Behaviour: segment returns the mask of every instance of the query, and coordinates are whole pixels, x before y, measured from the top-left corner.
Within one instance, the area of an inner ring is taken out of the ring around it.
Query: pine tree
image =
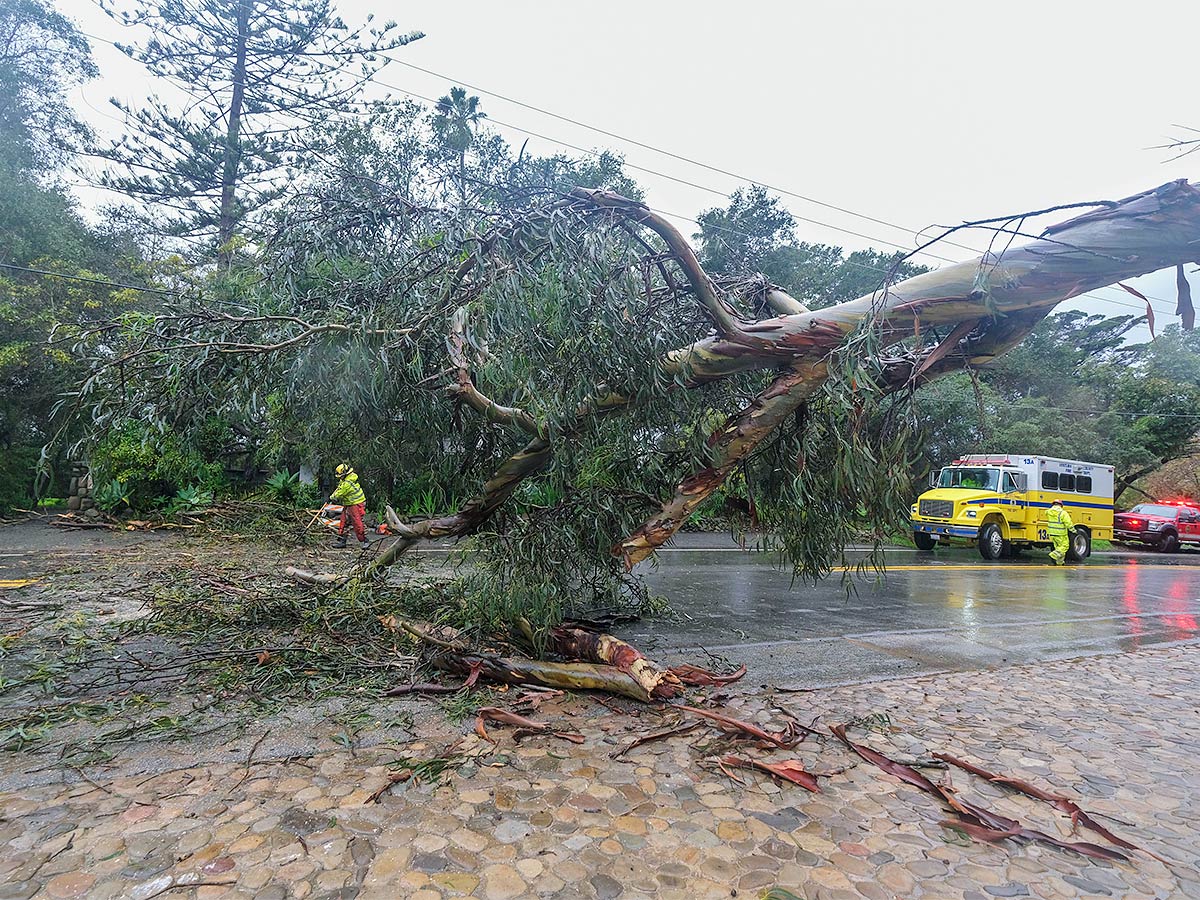
[[[127,133],[102,153],[112,164],[103,179],[108,186],[171,211],[167,218],[170,234],[215,238],[221,263],[230,261],[244,219],[279,195],[289,165],[301,147],[307,127],[355,102],[363,86],[388,62],[384,54],[423,36],[419,33],[398,34],[395,23],[350,29],[335,13],[329,0],[135,0],[131,12],[104,5],[110,16],[126,25],[147,27],[152,35],[141,44],[117,46],[184,97],[184,102],[151,96],[141,109],[111,100],[126,115]]]

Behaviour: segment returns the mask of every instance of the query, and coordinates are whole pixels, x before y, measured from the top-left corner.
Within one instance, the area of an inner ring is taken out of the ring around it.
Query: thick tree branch
[[[985,362],[1019,342],[1057,303],[1086,291],[1141,274],[1194,260],[1200,255],[1200,190],[1179,180],[1047,229],[1056,235],[1054,242],[1037,241],[993,258],[988,257],[920,275],[888,290],[881,299],[877,294],[812,313],[781,317],[747,326],[738,341],[707,339],[673,354],[667,369],[685,372],[696,383],[744,369],[761,367],[776,354],[792,359],[792,367],[747,408],[730,418],[710,440],[714,462],[683,481],[658,513],[614,548],[629,568],[650,555],[680,528],[686,519],[726,478],[826,377],[823,359],[870,315],[886,340],[897,341],[911,332],[916,316],[924,323],[956,324],[950,336],[936,347],[893,372],[907,374],[905,382],[889,381],[891,391]],[[973,350],[966,338],[987,321],[992,337]],[[755,353],[744,340],[749,333],[768,335]]]
[[[666,219],[650,210],[642,204],[609,191],[576,188],[570,193],[573,197],[590,202],[602,208],[618,210],[633,222],[644,225],[660,237],[671,251],[687,278],[694,292],[715,323],[719,334],[734,339],[740,334],[742,325],[734,312],[719,295],[709,276],[705,273],[691,247],[681,234]]]

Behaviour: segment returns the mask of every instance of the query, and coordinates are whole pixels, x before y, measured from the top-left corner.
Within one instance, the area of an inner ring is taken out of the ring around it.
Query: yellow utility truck
[[[985,560],[1013,557],[1024,547],[1051,547],[1046,528],[1046,514],[1053,500],[1060,499],[1077,527],[1070,537],[1068,558],[1078,561],[1090,555],[1092,540],[1112,540],[1114,508],[1114,470],[1112,466],[1033,455],[967,455],[930,475],[930,488],[911,506],[911,524],[916,548],[929,551],[940,545],[975,543]]]

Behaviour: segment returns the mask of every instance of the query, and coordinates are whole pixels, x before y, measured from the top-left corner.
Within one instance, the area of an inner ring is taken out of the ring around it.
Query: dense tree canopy
[[[173,0],[129,13],[152,34],[132,55],[188,97],[125,110],[135,127],[111,151],[110,183],[157,204],[161,229],[218,239],[184,280],[175,259],[139,260],[125,234],[83,225],[67,196],[49,186],[47,156],[28,140],[18,168],[26,188],[0,206],[1,222],[19,222],[30,269],[47,247],[98,281],[155,281],[162,295],[89,282],[6,281],[4,314],[27,329],[0,355],[58,354],[40,372],[20,362],[21,389],[38,407],[19,428],[27,445],[49,437],[46,409],[85,354],[88,372],[63,409],[74,454],[101,453],[118,481],[156,455],[202,474],[223,438],[248,451],[247,476],[353,462],[378,513],[392,503],[398,541],[373,566],[374,574],[421,538],[472,535],[483,551],[450,596],[497,620],[537,607],[547,620],[569,603],[621,603],[642,590],[627,571],[713,503],[728,495],[805,576],[828,574],[850,543],[899,533],[922,467],[974,449],[1017,450],[1114,461],[1126,482],[1188,449],[1200,392],[1194,334],[1171,330],[1148,346],[1126,344],[1129,321],[1049,314],[1059,302],[1090,288],[1179,263],[1193,255],[1200,198],[1185,182],[1094,205],[1032,243],[928,273],[901,255],[803,242],[781,201],[752,186],[699,217],[696,247],[646,205],[615,154],[538,156],[509,146],[491,127],[478,99],[454,87],[430,111],[408,102],[357,103],[357,91],[379,63],[378,53],[412,38],[347,30],[324,0]],[[143,472],[145,503],[176,486]],[[72,81],[63,74],[39,102],[53,102]]]
[[[105,319],[144,298],[138,292],[114,291],[94,280],[136,278],[137,255],[126,235],[113,224],[88,225],[77,212],[74,201],[59,181],[60,167],[88,136],[67,102],[68,90],[96,73],[86,41],[63,16],[36,0],[14,0],[0,6],[0,181],[5,187],[0,193],[0,509],[32,503],[36,460],[56,429],[50,413],[60,396],[84,375],[78,358],[66,348],[51,345],[47,341],[56,323]],[[67,278],[44,277],[29,269],[59,273]]]
[[[346,457],[393,499],[402,499],[400,539],[384,561],[422,537],[474,534],[488,549],[460,587],[501,614],[539,600],[552,610],[571,600],[614,602],[630,586],[621,571],[651,553],[736,474],[756,517],[804,574],[824,574],[863,530],[879,542],[900,528],[914,488],[897,474],[919,467],[919,423],[908,400],[923,381],[989,361],[1018,342],[1062,299],[1078,289],[1175,262],[1192,232],[1193,189],[1172,184],[1061,225],[1053,242],[893,283],[904,261],[878,258],[863,298],[809,313],[772,278],[748,277],[757,263],[800,249],[781,214],[756,230],[737,256],[702,233],[699,259],[676,230],[644,206],[610,191],[573,188],[584,176],[622,184],[620,166],[516,155],[490,131],[471,97],[453,94],[429,114],[412,105],[382,105],[371,118],[325,129],[291,196],[264,231],[253,267],[216,283],[222,306],[206,301],[164,315],[126,318],[123,331],[83,336],[96,355],[97,370],[80,397],[101,428],[131,416],[187,433],[215,414],[277,440],[293,461]],[[822,268],[809,260],[786,271],[796,284],[852,284],[841,250],[829,248]],[[1078,239],[1121,246],[1121,257],[1074,246]],[[724,271],[711,278],[700,261],[712,256]],[[719,214],[701,220],[713,232]]]

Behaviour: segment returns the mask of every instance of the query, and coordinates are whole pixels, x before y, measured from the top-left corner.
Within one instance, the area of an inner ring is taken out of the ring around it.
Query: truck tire
[[[1090,532],[1083,528],[1077,528],[1070,534],[1066,559],[1075,562],[1081,562],[1091,554],[1091,543]]]
[[[1157,547],[1161,552],[1168,553],[1177,553],[1181,547],[1176,533],[1169,531],[1162,535]]]
[[[938,542],[933,537],[926,533],[922,532],[913,532],[913,540],[916,547],[919,551],[930,552],[936,548]]]
[[[989,560],[996,560],[1002,558],[1004,551],[1004,542],[1000,528],[994,523],[986,523],[980,530],[978,536],[978,549],[983,558]]]

